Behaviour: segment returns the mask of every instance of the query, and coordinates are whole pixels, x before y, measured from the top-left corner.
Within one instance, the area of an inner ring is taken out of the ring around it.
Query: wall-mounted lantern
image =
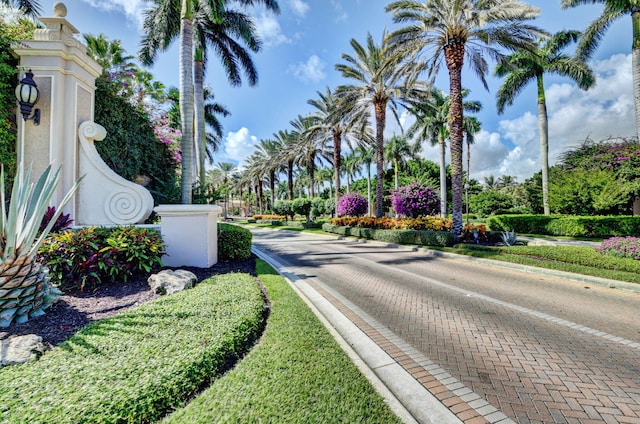
[[[30,69],[25,76],[20,82],[15,91],[16,98],[20,105],[20,111],[23,117],[24,121],[33,120],[35,126],[39,125],[40,119],[40,109],[35,109],[32,117],[29,117],[34,106],[37,102],[39,98],[39,92],[37,85],[33,79],[34,75]]]

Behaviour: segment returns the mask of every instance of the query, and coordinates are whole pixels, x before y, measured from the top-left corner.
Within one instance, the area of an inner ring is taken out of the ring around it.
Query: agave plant
[[[46,237],[62,212],[62,208],[70,199],[77,187],[77,183],[64,198],[44,230],[40,233],[40,224],[56,187],[59,177],[59,170],[53,172],[50,165],[34,184],[29,182],[31,178],[31,168],[23,175],[20,165],[14,181],[8,211],[5,199],[5,183],[4,168],[0,170],[0,327],[6,327],[13,323],[25,323],[29,318],[43,315],[45,310],[58,298],[61,292],[49,284],[48,269],[35,259],[39,247]]]
[[[516,245],[517,241],[517,237],[516,232],[512,230],[513,231],[504,231],[501,233],[501,237],[503,242],[506,246],[512,246]]]

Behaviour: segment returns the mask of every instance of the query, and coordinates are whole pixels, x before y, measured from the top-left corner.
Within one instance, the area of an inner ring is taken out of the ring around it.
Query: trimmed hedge
[[[224,223],[218,223],[218,260],[231,261],[246,260],[251,257],[252,234],[249,230],[235,225]]]
[[[556,216],[534,215],[497,215],[489,218],[487,222],[492,231],[506,231],[512,229],[518,233],[560,236],[604,238],[615,236],[637,236],[640,232],[640,216]]]
[[[428,245],[433,246],[453,246],[455,242],[455,237],[452,232],[443,231],[421,230],[394,230],[344,226],[339,226],[325,222],[322,227],[323,231],[336,234],[376,240],[389,243],[400,244]]]
[[[205,281],[192,289],[155,300],[111,318],[90,324],[67,341],[46,354],[38,361],[0,369],[0,422],[23,423],[130,423],[155,422],[194,396],[230,367],[260,336],[266,320],[263,295],[253,278],[247,274],[225,274]]]

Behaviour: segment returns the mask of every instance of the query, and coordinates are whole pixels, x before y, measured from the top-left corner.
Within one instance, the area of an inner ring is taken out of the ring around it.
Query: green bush
[[[352,236],[367,239],[371,239],[389,243],[400,244],[413,244],[429,246],[453,246],[455,239],[453,233],[446,231],[423,230],[377,229],[362,227],[340,226],[329,223],[322,224],[323,231],[346,236]]]
[[[38,253],[39,259],[49,267],[52,283],[64,289],[73,288],[83,289],[88,286],[109,282],[126,282],[129,278],[148,273],[154,268],[162,265],[161,258],[165,251],[165,246],[156,230],[130,226],[128,227],[90,227],[77,230],[70,230],[50,235],[41,246]]]
[[[294,213],[303,216],[308,220],[310,215],[312,204],[311,200],[307,198],[295,198],[292,203],[292,209]]]
[[[252,234],[248,229],[225,223],[218,223],[218,260],[229,261],[246,260],[251,257]]]
[[[325,208],[326,203],[325,199],[319,198],[317,197],[312,199],[311,216],[315,217],[319,217],[325,214],[331,214],[331,211],[326,211],[326,206]]]
[[[273,209],[276,214],[290,217],[293,219],[294,212],[293,211],[292,206],[292,202],[288,200],[279,200],[274,203]]]
[[[265,322],[264,301],[261,291],[251,276],[244,274],[226,274],[206,281],[189,290],[155,300],[111,318],[90,324],[60,346],[47,353],[37,361],[0,369],[0,423],[132,423],[155,422],[193,397],[213,380],[221,376],[248,348],[261,334]]]

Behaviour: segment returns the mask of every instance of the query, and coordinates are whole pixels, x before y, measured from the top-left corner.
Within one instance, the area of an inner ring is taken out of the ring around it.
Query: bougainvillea
[[[423,216],[434,215],[440,212],[439,198],[438,194],[430,187],[413,181],[410,185],[393,190],[391,197],[393,210],[398,214],[403,215],[411,218],[415,218]]]
[[[640,238],[628,236],[630,237],[612,237],[602,242],[598,250],[601,253],[617,257],[634,259],[636,260],[640,260]]]
[[[368,209],[368,204],[366,198],[361,195],[357,193],[350,193],[341,197],[338,201],[337,211],[339,216],[362,216],[366,214]]]

